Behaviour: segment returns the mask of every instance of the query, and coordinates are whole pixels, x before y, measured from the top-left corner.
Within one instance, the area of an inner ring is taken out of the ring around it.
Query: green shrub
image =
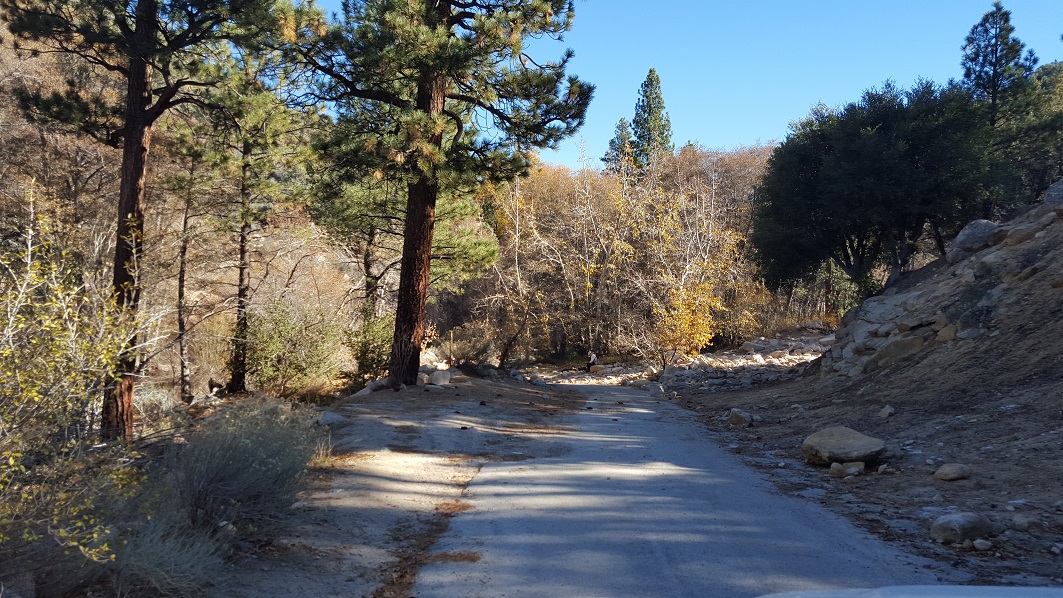
[[[290,505],[298,488],[298,483],[318,447],[318,435],[309,412],[292,409],[284,403],[273,401],[256,401],[226,406],[190,434],[184,444],[175,444],[167,457],[166,464],[180,510],[195,527],[212,529],[221,523],[263,519]]]
[[[390,357],[393,338],[395,321],[394,316],[390,315],[369,318],[364,321],[362,325],[348,334],[344,342],[352,353],[357,363],[356,382],[363,383],[386,376],[390,363]]]
[[[248,371],[257,388],[269,394],[284,396],[296,394],[308,386],[334,377],[338,370],[338,350],[341,345],[342,329],[335,316],[323,310],[300,305],[292,301],[280,300],[264,307],[250,310],[248,320]]]
[[[0,562],[14,562],[30,545],[39,550],[41,540],[66,548],[78,548],[88,559],[108,559],[110,553],[98,507],[135,484],[135,478],[124,464],[129,451],[120,447],[92,449],[94,417],[98,410],[102,385],[112,374],[117,356],[130,338],[131,325],[116,318],[113,303],[84,282],[85,273],[60,246],[61,237],[48,231],[48,221],[35,213],[32,194],[26,198],[27,215],[19,242],[0,245]]]

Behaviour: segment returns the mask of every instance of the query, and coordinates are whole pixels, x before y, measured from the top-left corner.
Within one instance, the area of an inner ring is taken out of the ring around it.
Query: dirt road
[[[898,552],[810,502],[784,497],[718,445],[691,412],[642,392],[621,387],[581,386],[588,399],[586,406],[565,418],[565,433],[542,437],[525,454],[533,460],[486,462],[463,494],[468,507],[450,521],[450,529],[431,550],[428,562],[420,571],[411,595],[427,598],[526,596],[757,596],[764,593],[804,589],[862,587],[907,583],[934,583],[947,574],[939,566]]]
[[[278,536],[248,551],[217,584],[212,594],[220,596],[370,596],[374,597],[565,596],[751,596],[785,590],[957,581],[939,565],[900,553],[812,503],[780,495],[757,473],[740,464],[690,412],[668,400],[624,387],[596,386],[565,387],[465,380],[444,390],[383,391],[334,405],[322,417],[331,429],[334,459],[318,471],[315,485],[294,504]]]

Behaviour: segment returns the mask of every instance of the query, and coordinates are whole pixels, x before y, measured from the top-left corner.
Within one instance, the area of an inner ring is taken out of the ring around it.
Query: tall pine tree
[[[559,38],[570,28],[574,13],[574,0],[476,0],[365,0],[345,2],[341,21],[323,28],[319,19],[309,18],[291,50],[318,78],[320,98],[335,103],[342,124],[356,141],[345,165],[362,164],[367,176],[400,176],[406,185],[406,202],[402,256],[390,374],[392,386],[415,383],[424,331],[424,313],[428,290],[437,198],[441,192],[471,189],[479,182],[511,178],[528,170],[528,151],[554,145],[581,127],[594,87],[565,74],[571,51],[555,62],[535,60],[525,52],[525,40],[545,36]]]
[[[661,154],[671,154],[674,150],[671,138],[672,134],[670,120],[666,111],[661,89],[660,79],[655,69],[651,68],[645,80],[641,86],[632,123],[634,141],[633,150],[635,162],[640,168],[644,168]]]
[[[142,260],[147,162],[153,127],[162,114],[176,105],[198,102],[196,92],[217,82],[216,73],[203,63],[202,49],[217,40],[246,41],[258,33],[261,27],[271,22],[272,0],[100,0],[87,2],[72,0],[0,0],[0,10],[11,32],[20,40],[33,41],[33,50],[75,55],[124,79],[125,94],[114,104],[102,103],[71,81],[66,93],[45,95],[30,89],[19,90],[20,104],[35,117],[67,122],[113,146],[123,148],[112,290],[119,306],[127,315],[136,317],[140,299],[140,283],[136,265]],[[104,395],[101,429],[105,438],[126,437],[133,433],[133,385],[138,371],[137,354],[127,350],[120,358],[114,384],[108,386]]]
[[[964,70],[964,81],[976,98],[988,101],[989,125],[995,127],[1001,122],[1007,103],[1029,88],[1037,59],[1032,50],[1023,53],[1025,44],[1013,35],[1015,30],[1010,21],[1010,11],[1004,9],[998,0],[976,25],[972,27],[963,47],[962,65]]]

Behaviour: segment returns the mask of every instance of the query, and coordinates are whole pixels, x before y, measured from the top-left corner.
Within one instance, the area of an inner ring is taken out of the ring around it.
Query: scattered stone
[[[1029,514],[1016,514],[1012,519],[1010,523],[1010,527],[1017,531],[1027,532],[1044,529],[1045,525],[1037,516]]]
[[[970,477],[972,473],[970,466],[959,463],[947,463],[940,466],[933,475],[935,479],[946,481],[956,481],[966,479]]]
[[[750,426],[752,422],[752,419],[749,413],[737,408],[732,408],[729,413],[727,419],[727,424],[734,426]]]
[[[417,374],[417,386],[424,386],[431,383],[430,377],[427,373],[421,372]]]
[[[939,342],[949,342],[955,340],[958,332],[958,326],[954,324],[950,324],[938,331],[936,338]]]
[[[830,469],[830,474],[832,477],[845,478],[861,475],[865,473],[865,463],[861,462],[840,463],[836,462],[831,464]]]
[[[993,527],[991,521],[983,515],[969,512],[959,512],[944,515],[935,519],[931,527],[930,534],[933,539],[941,543],[961,543],[967,540],[973,540],[986,537],[992,533]]]
[[[605,371],[607,369],[603,366],[599,365],[592,365],[590,368],[590,373],[600,373]]]
[[[892,416],[896,414],[896,409],[891,406],[887,405],[881,409],[878,413],[879,418],[887,419]]]
[[[445,390],[445,387],[435,384],[429,384],[424,386],[424,390],[429,391],[441,391]]]
[[[316,423],[323,426],[327,426],[334,425],[345,422],[346,418],[332,411],[324,411],[319,416]]]
[[[841,426],[837,426],[824,429],[811,435],[805,439],[801,446],[801,450],[803,455],[810,464],[827,465],[834,462],[838,462],[875,461],[885,450],[885,445],[883,441],[863,434],[849,428]]]
[[[758,353],[757,354],[753,354],[752,358],[753,362],[759,365],[762,365],[766,363],[766,361],[764,357]]]
[[[960,340],[971,340],[982,337],[988,332],[984,329],[978,328],[969,328],[960,332],[955,336]]]
[[[532,384],[538,386],[546,386],[548,385],[547,381],[542,378],[536,378],[532,380]]]
[[[1003,246],[1012,246],[1027,242],[1035,237],[1040,228],[1036,226],[1027,226],[1013,229],[1009,232],[1003,242]]]
[[[978,539],[973,542],[973,548],[978,551],[987,551],[993,548],[993,544],[991,541],[984,539]]]

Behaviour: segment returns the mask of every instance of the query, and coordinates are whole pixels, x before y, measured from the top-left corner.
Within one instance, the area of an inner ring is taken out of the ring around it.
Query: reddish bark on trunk
[[[144,221],[145,183],[152,122],[149,113],[152,96],[152,67],[146,58],[147,50],[153,42],[154,23],[159,8],[156,0],[141,0],[137,6],[136,22],[139,45],[130,60],[127,84],[127,94],[113,280],[113,288],[118,308],[130,315],[135,315],[138,309],[140,292],[137,268],[143,239]],[[133,350],[137,343],[135,336],[131,342],[131,348],[120,357],[113,382],[105,388],[101,422],[101,434],[104,439],[128,438],[132,436],[134,415],[133,400],[134,381],[137,374],[137,360]]]
[[[439,188],[434,174],[418,169],[417,178],[408,185],[408,198],[399,286],[397,297],[396,324],[391,356],[390,383],[395,389],[401,384],[416,384],[421,346],[424,338],[424,314],[429,282],[436,204]],[[438,74],[424,77],[418,87],[417,108],[432,116],[440,115],[444,108],[446,79]],[[431,143],[437,147],[442,143],[442,130],[430,136]]]

